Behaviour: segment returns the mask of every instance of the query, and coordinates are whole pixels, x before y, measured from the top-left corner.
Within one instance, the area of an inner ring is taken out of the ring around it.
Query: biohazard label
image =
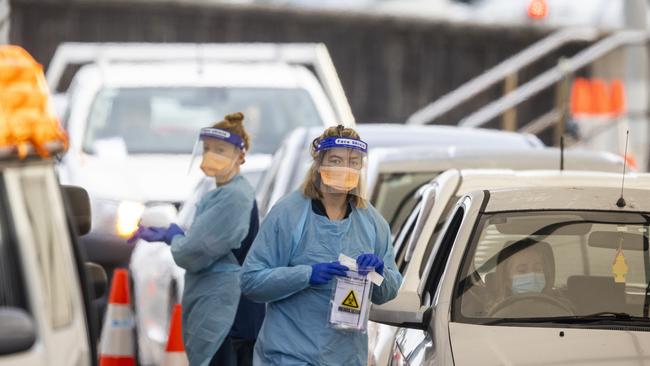
[[[330,310],[329,323],[338,329],[357,330],[365,329],[367,322],[367,318],[370,294],[372,284],[365,275],[360,275],[353,271],[349,271],[347,277],[336,277],[335,284],[330,301]]]
[[[355,294],[353,290],[350,290],[349,294],[346,297],[342,303],[343,306],[346,306],[355,309],[359,309],[359,305],[356,298]]]

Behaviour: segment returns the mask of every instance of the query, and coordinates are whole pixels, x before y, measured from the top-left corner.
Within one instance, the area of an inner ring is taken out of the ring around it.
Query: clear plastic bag
[[[359,268],[358,271],[351,270],[347,272],[347,277],[340,277],[336,276],[333,281],[332,293],[330,299],[330,308],[328,320],[329,326],[335,329],[365,333],[367,329],[369,311],[371,302],[371,297],[373,284],[367,276],[368,272],[374,269],[370,268]]]

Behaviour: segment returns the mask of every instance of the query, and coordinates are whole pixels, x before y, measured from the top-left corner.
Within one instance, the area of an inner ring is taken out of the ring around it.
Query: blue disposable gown
[[[354,258],[363,253],[374,253],[385,261],[384,280],[382,286],[374,286],[371,299],[373,303],[381,304],[395,297],[402,278],[396,267],[392,250],[389,226],[374,208],[353,208],[348,218],[338,221],[332,221],[311,211],[311,201],[299,192],[293,192],[274,206],[263,223],[243,266],[241,279],[243,293],[252,300],[267,303],[267,313],[255,347],[256,362],[265,365],[365,365],[367,361],[367,335],[362,333],[341,331],[328,327],[328,315],[332,284],[316,286],[310,286],[311,264],[335,261],[341,253]]]
[[[243,176],[237,175],[227,184],[219,187],[205,195],[197,205],[196,216],[186,236],[175,236],[170,247],[175,263],[186,270],[182,304],[183,338],[191,366],[207,365],[231,329],[240,297],[239,272],[241,268],[232,250],[237,249],[248,233],[251,212],[254,200],[254,190]]]

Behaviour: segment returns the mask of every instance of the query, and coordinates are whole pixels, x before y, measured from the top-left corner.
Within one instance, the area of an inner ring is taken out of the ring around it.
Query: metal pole
[[[650,159],[648,145],[650,138],[650,128],[648,128],[648,64],[647,44],[628,46],[624,49],[625,61],[624,77],[626,88],[626,97],[629,125],[632,131],[630,135],[637,137],[630,144],[631,150],[639,161],[639,167],[647,169]],[[647,5],[647,0],[624,0],[624,19],[626,28],[632,30],[647,30],[647,21],[646,17]]]
[[[517,127],[517,108],[516,106],[509,109],[503,114],[502,119],[502,124],[501,129],[507,131],[516,131]],[[518,84],[518,76],[516,72],[511,74],[505,78],[504,89],[504,95],[509,93],[516,89]]]
[[[9,0],[0,0],[0,45],[9,43],[9,31],[10,15],[10,11]]]

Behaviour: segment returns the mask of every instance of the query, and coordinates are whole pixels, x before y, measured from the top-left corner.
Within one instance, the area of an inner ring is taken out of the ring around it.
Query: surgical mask
[[[320,169],[320,175],[324,184],[330,187],[344,191],[350,191],[358,186],[360,175],[359,171],[355,169],[346,167],[330,167],[322,166]]]
[[[541,293],[546,285],[545,277],[544,273],[532,272],[531,273],[519,274],[514,274],[512,277],[512,291],[514,294],[533,293]]]
[[[206,176],[215,177],[221,174],[225,169],[229,168],[232,164],[233,160],[227,157],[218,154],[213,152],[208,151],[204,153],[200,168],[204,172]]]

